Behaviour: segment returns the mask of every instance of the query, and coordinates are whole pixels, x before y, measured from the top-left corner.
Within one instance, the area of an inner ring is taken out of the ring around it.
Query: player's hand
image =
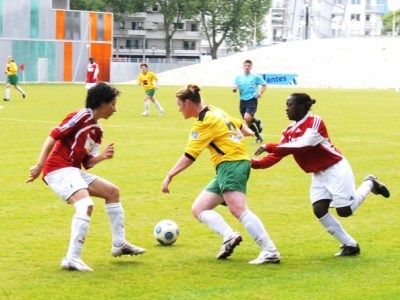
[[[114,143],[109,144],[104,150],[103,149],[102,155],[104,159],[110,159],[114,157]]]
[[[172,178],[168,175],[167,175],[164,180],[161,187],[161,191],[164,193],[168,193],[170,192],[168,187],[170,182],[171,182]]]
[[[266,151],[266,149],[265,145],[261,145],[256,151],[254,154],[257,156]]]
[[[28,178],[25,182],[28,183],[32,182],[40,175],[42,171],[42,167],[36,165],[30,168],[30,174]]]

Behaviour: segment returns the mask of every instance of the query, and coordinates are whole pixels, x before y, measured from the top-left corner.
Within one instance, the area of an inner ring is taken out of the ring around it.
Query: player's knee
[[[313,211],[315,216],[319,219],[320,219],[328,213],[330,200],[321,200],[314,203],[313,204]]]
[[[79,200],[74,203],[74,206],[76,210],[76,216],[78,217],[85,218],[90,217],[93,211],[94,205],[92,200],[90,197],[86,197]]]
[[[114,185],[112,185],[109,189],[109,191],[107,191],[107,198],[110,200],[118,200],[120,196],[120,191],[119,187],[118,187]]]
[[[338,216],[343,217],[348,217],[352,215],[352,211],[350,206],[346,206],[348,207],[344,207],[336,208],[336,209]]]

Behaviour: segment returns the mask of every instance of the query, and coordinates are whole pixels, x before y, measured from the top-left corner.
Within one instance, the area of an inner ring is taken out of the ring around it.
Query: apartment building
[[[145,12],[136,13],[128,15],[123,15],[120,20],[114,21],[113,40],[113,54],[114,60],[123,58],[133,62],[138,61],[161,62],[166,61],[165,40],[165,36],[163,28],[163,17],[159,5],[155,4],[152,8]],[[178,23],[173,24],[175,31],[171,44],[171,61],[188,61],[199,62],[201,55],[201,41],[200,22],[185,19]]]
[[[388,12],[388,0],[274,0],[267,21],[267,30],[268,42],[269,44],[291,40],[317,38],[360,37],[365,36],[380,36],[382,31],[382,22],[381,17]]]

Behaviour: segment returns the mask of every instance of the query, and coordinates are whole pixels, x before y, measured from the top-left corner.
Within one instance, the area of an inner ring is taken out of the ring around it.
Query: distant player
[[[244,73],[236,77],[232,91],[235,93],[239,90],[240,98],[240,112],[247,125],[251,130],[255,132],[256,138],[256,143],[261,143],[263,140],[260,134],[263,129],[262,123],[260,119],[255,118],[255,114],[257,110],[258,106],[258,101],[262,96],[267,88],[267,84],[263,78],[259,75],[251,73],[252,65],[252,60],[244,60],[243,67]]]
[[[76,211],[72,219],[70,241],[67,253],[60,266],[65,270],[88,271],[94,271],[82,261],[81,255],[86,237],[88,233],[91,216],[94,204],[91,197],[97,197],[105,199],[105,210],[111,226],[112,238],[111,254],[115,257],[123,255],[136,255],[144,253],[145,249],[136,246],[126,241],[125,237],[124,216],[124,210],[120,201],[119,188],[112,183],[100,177],[84,172],[81,168],[89,169],[101,162],[114,157],[114,144],[110,144],[99,154],[103,131],[98,121],[102,119],[109,119],[116,111],[116,102],[120,92],[105,83],[100,82],[87,91],[86,108],[75,111],[67,115],[60,125],[52,129],[43,146],[37,164],[30,169],[30,175],[26,182],[32,182],[43,172],[43,179],[64,202],[74,207]]]
[[[144,101],[145,111],[141,114],[144,116],[148,116],[150,113],[150,101],[153,102],[159,111],[159,115],[162,116],[164,110],[160,104],[154,96],[156,91],[158,88],[158,78],[154,72],[148,71],[148,65],[143,62],[140,66],[142,72],[138,76],[137,81],[138,85],[142,85],[144,87],[145,95]]]
[[[332,145],[324,122],[319,116],[309,113],[311,106],[317,102],[305,93],[293,93],[286,101],[286,112],[289,119],[295,121],[284,130],[280,142],[275,144],[267,144],[260,147],[254,154],[258,155],[265,151],[270,154],[260,159],[252,159],[252,168],[259,169],[268,168],[277,163],[287,155],[292,155],[299,166],[307,173],[312,173],[312,181],[310,191],[310,198],[315,215],[328,232],[341,243],[341,251],[335,256],[352,256],[360,253],[360,245],[344,229],[337,219],[329,211],[329,207],[334,207],[339,217],[347,217],[352,215],[371,191],[386,198],[390,197],[389,190],[372,175],[368,175],[360,186],[355,191],[355,182],[353,172],[348,162],[341,152]]]
[[[5,101],[9,101],[10,100],[11,92],[11,85],[13,85],[21,94],[24,99],[26,96],[25,92],[23,90],[18,84],[18,74],[17,76],[18,67],[14,60],[12,56],[8,56],[5,73],[7,76],[6,90],[5,91],[6,97],[2,99]]]
[[[95,85],[96,85],[97,81],[98,81],[99,67],[97,63],[95,61],[93,57],[90,57],[89,59],[89,63],[87,66],[87,70],[86,83],[85,85],[86,89],[89,89]]]

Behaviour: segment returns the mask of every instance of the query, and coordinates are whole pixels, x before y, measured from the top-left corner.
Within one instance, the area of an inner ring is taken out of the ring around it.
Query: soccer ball
[[[170,220],[163,220],[159,222],[155,225],[154,231],[154,235],[156,239],[160,244],[165,245],[170,245],[174,243],[177,239],[179,235],[179,229],[178,225],[174,222]]]

